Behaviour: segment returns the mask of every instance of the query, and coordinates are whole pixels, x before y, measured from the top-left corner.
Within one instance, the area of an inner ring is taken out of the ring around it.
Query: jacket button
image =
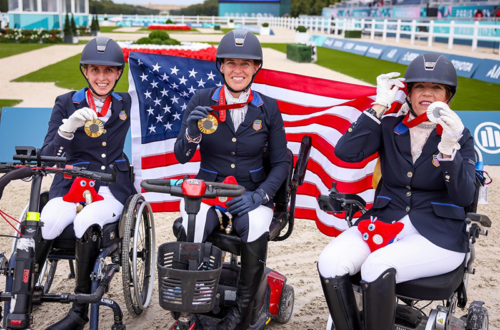
[[[107,168],[104,166],[105,165],[101,166],[101,170],[105,170]]]
[[[106,146],[108,144],[106,142],[102,142],[102,146]]]
[[[410,186],[406,186],[407,190],[411,190],[411,187]]]
[[[409,178],[412,178],[413,174],[412,172],[408,172],[407,175]]]
[[[406,208],[406,212],[409,212],[410,211],[410,207],[408,205]]]
[[[231,168],[235,168],[235,164],[231,164]]]
[[[234,157],[235,153],[234,151],[230,153],[232,154],[230,155],[233,155]]]
[[[232,139],[232,142],[236,142],[237,140],[234,136]]]
[[[106,154],[102,154],[101,156],[102,158],[106,158]]]
[[[348,132],[352,132],[352,128],[350,128],[349,127]]]
[[[449,180],[450,178],[449,174],[448,176],[447,174],[445,177],[446,180]]]
[[[407,197],[410,197],[412,194],[409,190],[406,194]]]

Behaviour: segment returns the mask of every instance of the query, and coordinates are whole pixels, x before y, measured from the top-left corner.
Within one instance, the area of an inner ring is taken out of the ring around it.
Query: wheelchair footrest
[[[422,314],[418,311],[410,307],[410,306],[399,305],[397,306],[396,315],[396,324],[413,328],[416,328],[422,321]]]

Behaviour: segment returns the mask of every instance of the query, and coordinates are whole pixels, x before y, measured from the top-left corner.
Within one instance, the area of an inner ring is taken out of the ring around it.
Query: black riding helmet
[[[428,54],[423,54],[415,58],[409,65],[404,75],[405,80],[408,85],[419,82],[424,83],[423,82],[440,84],[448,86],[451,89],[452,95],[446,103],[450,102],[456,93],[458,86],[458,82],[456,70],[454,66],[449,59],[444,56],[444,55],[432,53],[426,53]],[[416,117],[415,113],[410,102],[407,102],[413,115]]]
[[[261,62],[258,70],[253,76],[251,82],[242,90],[236,91],[234,90],[226,84],[226,86],[231,92],[238,93],[248,90],[258,72],[262,67],[263,61],[262,48],[259,41],[255,35],[248,30],[240,29],[236,29],[227,33],[221,40],[217,50],[216,61],[216,68],[225,80],[224,75],[221,71],[220,67],[225,58],[244,59],[249,59]]]
[[[98,37],[91,40],[84,48],[81,55],[80,64],[80,70],[87,82],[91,90],[97,95],[103,97],[111,94],[122,75],[125,64],[124,56],[120,46],[112,39],[105,37]],[[83,73],[82,66],[90,64],[97,65],[114,66],[119,67],[122,71],[119,77],[116,81],[115,84],[108,94],[104,95],[98,94],[93,88]]]

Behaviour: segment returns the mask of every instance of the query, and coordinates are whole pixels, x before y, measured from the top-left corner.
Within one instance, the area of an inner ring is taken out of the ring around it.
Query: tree
[[[192,5],[182,9],[169,11],[171,15],[177,15],[198,16],[196,15],[203,16],[218,16],[218,0],[205,0],[204,3]]]
[[[110,0],[90,0],[89,4],[90,8],[90,13],[95,14],[108,14],[139,15],[158,15],[160,10],[156,10],[143,7],[125,4],[116,4]]]
[[[72,35],[77,36],[78,34],[77,28],[75,23],[74,16],[72,13],[71,20],[71,25]]]
[[[6,13],[7,11],[8,13],[8,0],[0,0],[0,12]]]
[[[313,15],[318,16],[322,14],[322,9],[330,5],[341,1],[339,0],[292,0],[291,5],[291,14],[293,17],[297,17],[300,15]]]
[[[64,27],[63,31],[65,36],[71,36],[73,35],[71,27],[71,25],[68,13],[66,13],[65,21],[64,26]]]

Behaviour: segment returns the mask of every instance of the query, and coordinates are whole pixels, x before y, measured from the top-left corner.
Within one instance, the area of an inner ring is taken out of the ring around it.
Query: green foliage
[[[296,29],[297,32],[303,33],[307,32],[307,30],[305,26],[299,25]]]
[[[90,13],[97,14],[112,14],[135,15],[158,15],[160,10],[156,10],[143,7],[126,4],[120,4],[114,3],[110,0],[90,0],[89,4],[90,8]]]
[[[174,24],[174,22],[169,18],[168,18],[165,24]]]
[[[291,16],[297,17],[301,14],[310,15],[322,15],[322,8],[327,7],[331,4],[341,1],[339,0],[291,0]]]
[[[95,16],[95,20],[96,24],[95,22],[98,31],[100,31],[100,27],[97,13]]]
[[[6,29],[4,33],[0,33],[0,43],[14,43],[29,44],[50,43],[61,43],[62,39],[60,34],[60,30],[55,30],[35,29],[31,30],[23,29]]]
[[[65,36],[69,36],[73,34],[72,33],[71,25],[68,13],[66,13],[64,27],[63,31]]]
[[[78,32],[74,18],[74,16],[72,13],[71,20],[71,27],[72,35],[74,36],[78,36]]]
[[[267,23],[263,23],[262,26],[262,27],[266,28],[269,27],[269,23],[265,22]]]
[[[216,24],[215,26],[214,24],[214,30],[220,31],[221,30],[221,26]]]
[[[191,5],[186,8],[181,9],[177,10],[171,10],[169,15],[181,15],[194,16],[198,15],[203,16],[218,16],[218,0],[206,0],[200,4]]]
[[[149,39],[153,40],[154,39],[160,39],[161,41],[168,40],[170,37],[167,32],[160,30],[153,30],[149,35]]]
[[[92,31],[99,31],[100,29],[98,22],[97,13],[96,15],[92,17],[91,28]]]
[[[22,100],[8,99],[0,99],[0,109],[4,107],[12,107],[22,102]]]
[[[0,0],[0,12],[6,13],[7,11],[8,13],[8,0]]]
[[[90,31],[89,27],[85,26],[79,26],[77,27],[78,33],[78,35],[81,36],[90,36]]]
[[[230,19],[229,21],[230,23],[234,23],[234,19]]]
[[[149,37],[144,37],[142,38],[141,38],[135,41],[134,44],[142,45],[143,44],[150,44],[151,42]]]

